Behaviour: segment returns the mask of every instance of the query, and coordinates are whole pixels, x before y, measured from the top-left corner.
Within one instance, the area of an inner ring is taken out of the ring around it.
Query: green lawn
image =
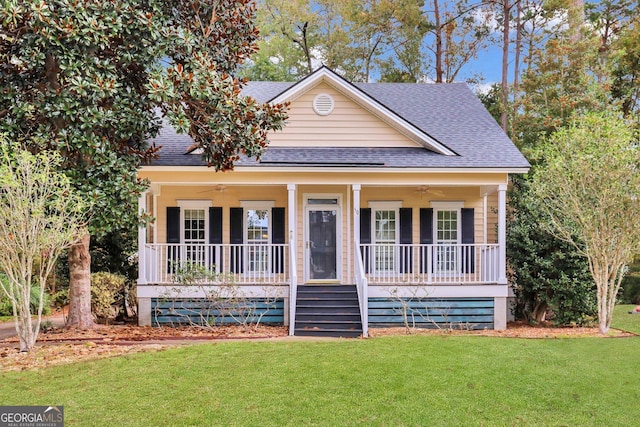
[[[213,425],[316,425],[321,426],[366,425],[396,426],[401,425],[580,425],[637,425],[640,415],[640,338],[521,339],[445,336],[399,336],[365,340],[240,342],[205,344],[57,367],[44,370],[1,374],[0,401],[2,405],[65,405],[66,425],[208,426]],[[615,320],[640,332],[640,316]]]
[[[615,328],[631,332],[640,335],[640,314],[628,314],[637,306],[633,305],[619,305],[615,307],[614,315],[612,323],[612,328]]]

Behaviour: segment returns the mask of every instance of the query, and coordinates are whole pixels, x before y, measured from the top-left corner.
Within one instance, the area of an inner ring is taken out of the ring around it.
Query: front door
[[[305,210],[306,233],[305,238],[305,281],[310,282],[334,282],[340,280],[341,271],[339,226],[340,220],[338,199],[332,198],[309,198],[307,202],[307,206]]]

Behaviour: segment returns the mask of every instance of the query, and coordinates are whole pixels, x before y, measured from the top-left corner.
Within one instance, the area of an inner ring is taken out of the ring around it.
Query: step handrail
[[[354,273],[359,303],[362,327],[362,335],[364,338],[368,337],[368,281],[365,272],[363,261],[361,255],[360,256],[359,243],[354,246]]]

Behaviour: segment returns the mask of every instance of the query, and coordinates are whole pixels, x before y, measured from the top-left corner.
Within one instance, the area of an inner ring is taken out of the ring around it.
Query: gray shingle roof
[[[354,87],[364,92],[456,153],[458,156],[446,156],[421,148],[355,148],[345,147],[315,148],[296,148],[268,147],[260,162],[243,157],[235,166],[288,167],[295,166],[312,167],[335,166],[348,167],[421,168],[526,168],[530,165],[513,144],[470,89],[463,83],[445,84],[363,83],[356,83]],[[199,155],[185,153],[192,142],[188,136],[178,134],[169,125],[165,125],[155,141],[157,145],[161,145],[160,158],[152,165],[165,166],[195,166],[204,165]],[[249,82],[242,93],[266,103],[291,87],[295,83],[271,82]]]

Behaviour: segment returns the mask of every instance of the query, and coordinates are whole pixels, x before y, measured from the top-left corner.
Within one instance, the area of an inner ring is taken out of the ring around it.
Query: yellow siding
[[[210,201],[212,206],[223,207],[223,243],[229,243],[229,207],[241,207],[241,201],[272,201],[274,206],[287,208],[286,225],[288,230],[288,194],[286,185],[237,185],[239,186],[211,184],[194,186],[162,185],[160,189],[160,195],[156,196],[157,212],[152,212],[156,218],[157,243],[166,242],[166,208],[170,206],[178,206],[178,200],[203,200]],[[484,235],[483,199],[478,186],[452,187],[440,187],[426,192],[415,186],[363,186],[361,191],[360,206],[366,208],[370,201],[402,201],[402,207],[413,207],[413,243],[419,243],[419,208],[430,207],[432,201],[464,201],[464,207],[474,208],[475,218],[475,243],[483,243]],[[304,280],[305,256],[305,200],[307,195],[316,195],[320,197],[341,196],[340,214],[341,218],[341,230],[342,282],[347,284],[353,271],[349,266],[349,260],[353,264],[352,241],[354,227],[360,227],[353,220],[353,204],[351,187],[346,185],[308,185],[297,185],[296,194],[297,271],[300,283]],[[487,243],[496,242],[497,204],[497,193],[488,195],[488,214]],[[153,206],[153,199],[149,197],[147,201],[150,212]],[[153,234],[151,229],[148,234]]]
[[[308,146],[316,147],[323,146],[358,147],[415,147],[420,145],[403,135],[386,123],[344,95],[325,83],[321,83],[292,102],[289,111],[289,118],[286,125],[282,131],[270,133],[268,137],[271,146],[299,147]],[[334,109],[332,113],[326,116],[321,116],[315,113],[312,106],[314,98],[321,93],[330,95],[334,100]]]
[[[487,206],[487,243],[497,243],[497,235],[498,213],[498,196],[497,192],[492,194],[488,195]]]
[[[223,243],[229,243],[229,208],[242,206],[240,202],[244,200],[274,201],[274,207],[287,207],[287,194],[286,187],[265,186],[261,187],[228,187],[219,192],[216,186],[203,187],[163,186],[158,202],[158,211],[156,215],[158,230],[158,242],[166,242],[166,207],[178,206],[178,200],[204,200],[211,201],[211,206],[223,207]]]
[[[465,208],[474,208],[474,241],[477,243],[483,243],[483,200],[477,187],[445,188],[437,188],[432,192],[426,192],[420,191],[415,187],[393,188],[384,187],[372,188],[364,187],[361,193],[361,207],[368,207],[368,202],[373,201],[402,201],[402,207],[407,208],[413,208],[412,216],[413,226],[413,243],[419,243],[420,239],[419,233],[420,231],[419,224],[420,218],[419,208],[429,208],[432,201],[463,201]]]

